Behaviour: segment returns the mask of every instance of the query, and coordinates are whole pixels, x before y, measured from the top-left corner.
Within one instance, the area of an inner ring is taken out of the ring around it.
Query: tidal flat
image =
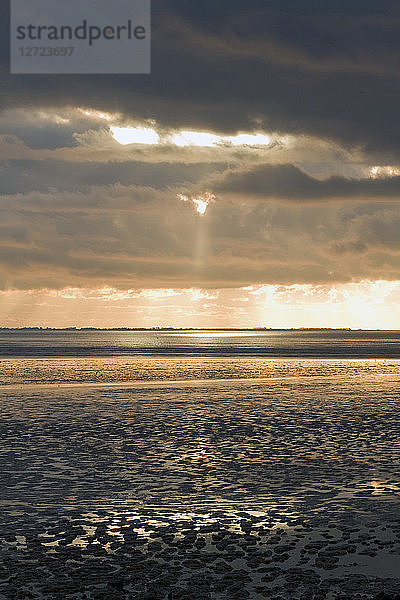
[[[1,542],[0,599],[46,599],[103,600],[124,599],[227,600],[237,598],[287,600],[369,600],[400,595],[399,440],[400,379],[397,366],[354,369],[348,362],[321,361],[317,373],[314,361],[302,360],[298,371],[261,378],[239,378],[126,382],[122,385],[19,385],[4,385],[0,390],[1,432]]]

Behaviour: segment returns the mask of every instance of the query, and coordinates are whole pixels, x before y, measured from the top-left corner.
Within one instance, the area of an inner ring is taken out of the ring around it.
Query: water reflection
[[[225,380],[135,384],[92,386],[3,388],[0,394],[1,427],[0,465],[4,480],[1,505],[2,533],[0,537],[5,575],[0,595],[6,590],[5,597],[79,600],[132,598],[164,600],[171,589],[177,598],[209,599],[248,598],[283,597],[288,600],[324,597],[333,590],[336,597],[352,597],[354,591],[372,599],[380,588],[400,593],[400,530],[398,522],[399,398],[400,379],[390,363],[346,361],[278,361],[228,364],[228,369],[261,369],[275,376],[263,381]],[[180,371],[179,362],[152,362],[152,376],[160,369]],[[193,363],[183,367],[193,373],[205,365]],[[86,368],[76,360],[72,369]],[[146,369],[143,362],[134,369]]]
[[[211,358],[199,357],[172,358],[162,357],[126,357],[100,358],[79,357],[81,358],[36,358],[0,359],[0,387],[6,385],[99,383],[97,384],[149,381],[199,380],[232,379],[307,377],[331,377],[400,376],[400,361],[384,359],[316,359],[240,357]]]

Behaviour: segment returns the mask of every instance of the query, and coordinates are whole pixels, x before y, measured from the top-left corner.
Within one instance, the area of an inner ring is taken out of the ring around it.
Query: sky
[[[400,4],[394,1],[286,0],[152,0],[152,71],[142,75],[10,75],[7,10],[0,17],[0,326],[48,326],[305,327],[400,328],[400,120],[398,116],[400,72]]]

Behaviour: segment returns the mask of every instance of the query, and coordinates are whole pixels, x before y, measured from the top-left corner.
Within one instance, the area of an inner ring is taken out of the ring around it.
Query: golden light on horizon
[[[125,289],[110,287],[76,288],[29,290],[0,291],[0,309],[3,315],[3,324],[7,327],[37,326],[46,327],[140,327],[154,327],[199,328],[187,335],[202,338],[220,336],[227,336],[226,332],[206,332],[207,328],[238,328],[259,327],[284,328],[317,327],[364,329],[398,330],[400,325],[400,281],[365,281],[354,283],[315,286],[307,284],[285,285],[269,284],[230,288],[210,289],[199,287],[196,276],[207,258],[206,220],[199,218],[198,237],[194,239],[193,264],[193,279],[190,287]]]

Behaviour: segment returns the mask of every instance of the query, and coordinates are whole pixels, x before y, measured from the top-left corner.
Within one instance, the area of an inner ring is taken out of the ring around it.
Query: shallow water
[[[158,383],[191,380],[230,380],[259,379],[267,380],[294,377],[339,377],[347,379],[356,377],[375,376],[379,377],[400,375],[400,359],[322,359],[286,358],[234,357],[187,357],[183,358],[171,357],[99,357],[81,356],[64,358],[57,357],[35,358],[0,358],[0,385],[29,384],[51,385],[80,384],[84,383],[115,384],[144,381]]]
[[[132,331],[104,330],[0,330],[0,356],[27,357],[65,357],[82,356],[88,357],[145,356],[242,356],[354,358],[400,358],[400,331],[300,330],[245,330],[241,331],[211,330]]]
[[[283,598],[288,599],[372,598],[379,592],[400,593],[399,454],[399,361],[393,360],[150,358],[88,358],[82,359],[4,359],[0,361],[1,469],[2,559],[0,598],[116,598],[165,599],[170,592],[177,599]]]

